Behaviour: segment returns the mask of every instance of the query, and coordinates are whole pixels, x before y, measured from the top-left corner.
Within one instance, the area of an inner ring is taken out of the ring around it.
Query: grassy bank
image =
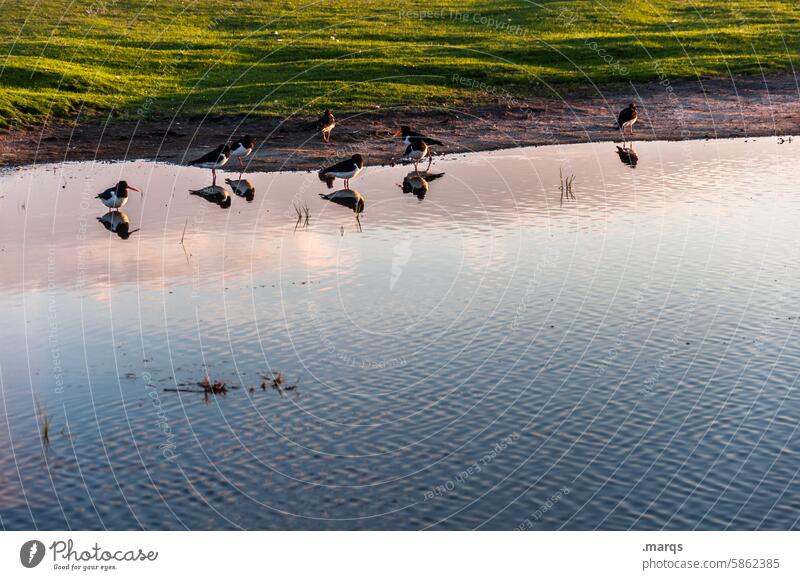
[[[0,125],[34,124],[48,115],[67,118],[79,111],[112,111],[124,117],[197,116],[205,113],[275,115],[316,113],[324,107],[352,111],[398,106],[422,108],[510,98],[569,87],[655,79],[787,71],[800,52],[800,8],[795,1],[675,0],[584,1],[464,0],[407,4],[391,1],[345,2],[185,1],[44,0],[30,3],[3,3],[4,17],[0,23],[3,63],[0,75]]]

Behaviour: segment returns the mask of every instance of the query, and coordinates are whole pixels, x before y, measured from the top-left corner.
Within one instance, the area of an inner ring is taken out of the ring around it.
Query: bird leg
[[[429,156],[429,162],[427,167],[425,171],[429,171],[432,163],[432,155],[429,151],[428,158]]]
[[[212,174],[213,178],[212,181],[212,185],[213,187],[216,183],[216,173],[215,169],[212,169]]]

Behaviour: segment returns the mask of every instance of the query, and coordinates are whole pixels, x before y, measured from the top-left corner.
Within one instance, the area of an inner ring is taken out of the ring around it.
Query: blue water
[[[437,159],[424,198],[401,189],[408,167],[369,167],[350,184],[367,200],[361,215],[317,196],[330,191],[313,173],[247,174],[257,191],[252,204],[236,196],[228,210],[188,194],[211,179],[206,171],[144,162],[24,167],[0,175],[0,406],[0,525],[7,529],[792,529],[800,528],[798,352],[798,145],[768,139],[636,144],[638,166],[622,164],[612,143],[530,148]],[[122,240],[96,220],[106,212],[92,197],[122,177],[143,190],[124,209],[133,234]],[[226,396],[195,392],[205,373],[229,386]],[[575,176],[573,199],[561,197],[559,172]],[[285,378],[280,392],[261,382],[279,371]],[[310,222],[298,224],[294,204],[309,206]],[[49,444],[43,446],[39,431],[45,412],[49,418]]]

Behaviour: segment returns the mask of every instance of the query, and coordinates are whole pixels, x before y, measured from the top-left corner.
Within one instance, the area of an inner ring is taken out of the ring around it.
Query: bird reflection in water
[[[359,214],[364,211],[365,203],[365,198],[360,192],[350,189],[341,189],[328,194],[319,194],[324,199],[352,209],[355,213]]]
[[[335,177],[331,176],[331,175],[319,173],[318,176],[321,181],[325,182],[328,188],[331,189],[333,188],[335,180]]]
[[[190,194],[201,197],[207,201],[215,204],[224,209],[230,208],[232,202],[232,198],[227,190],[220,186],[215,185],[211,185],[197,190],[190,190]]]
[[[630,145],[621,147],[617,145],[617,153],[621,162],[633,168],[637,166],[639,158],[637,153],[633,147],[631,143]]]
[[[245,179],[236,179],[238,180],[225,179],[226,183],[230,186],[234,194],[245,199],[248,203],[254,201],[255,192],[255,188],[249,180]]]
[[[440,178],[446,174],[442,173],[433,173],[426,171],[422,171],[418,172],[414,171],[407,174],[403,179],[403,183],[397,185],[402,189],[403,193],[411,193],[421,200],[425,198],[430,186],[430,182]]]
[[[132,234],[139,230],[139,228],[131,230],[128,217],[124,212],[120,210],[110,211],[97,219],[108,231],[114,233],[123,240],[127,240],[130,236]]]
[[[356,222],[358,231],[361,232],[362,230],[360,219],[360,214],[364,211],[365,205],[365,198],[360,192],[350,189],[341,189],[328,194],[320,194],[321,198],[349,208],[355,213]]]

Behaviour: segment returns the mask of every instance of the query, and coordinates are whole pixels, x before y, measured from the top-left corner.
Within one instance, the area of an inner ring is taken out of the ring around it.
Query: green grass
[[[339,111],[358,111],[384,107],[428,108],[546,93],[552,89],[658,79],[660,73],[672,79],[712,75],[749,74],[790,70],[800,51],[800,4],[795,0],[743,1],[731,0],[585,0],[528,2],[524,0],[468,0],[408,3],[392,1],[241,1],[112,0],[5,2],[0,26],[2,51],[0,75],[0,126],[39,123],[45,116],[62,117],[109,111],[126,118],[247,114],[263,115],[316,114],[327,106]],[[503,23],[500,28],[480,23],[481,17]],[[418,15],[403,14],[407,9],[424,12]],[[453,75],[469,80],[461,85]]]

